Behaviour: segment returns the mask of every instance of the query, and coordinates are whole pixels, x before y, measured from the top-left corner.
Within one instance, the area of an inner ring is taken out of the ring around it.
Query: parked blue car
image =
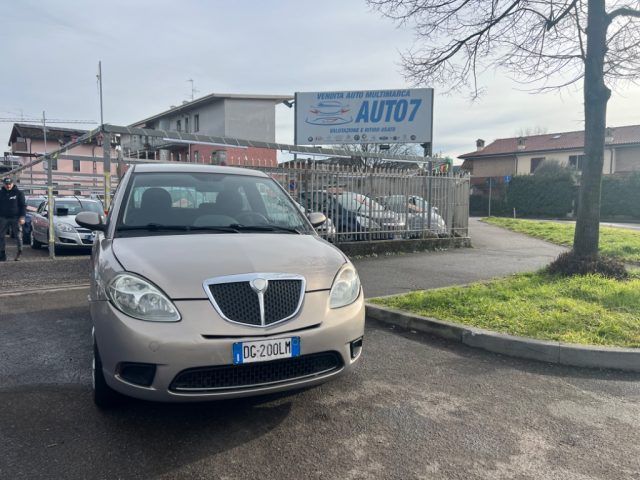
[[[23,242],[28,243],[30,240],[30,235],[32,227],[32,216],[37,210],[40,205],[46,200],[46,196],[27,196],[25,198],[27,210],[25,218],[25,223],[23,226]]]

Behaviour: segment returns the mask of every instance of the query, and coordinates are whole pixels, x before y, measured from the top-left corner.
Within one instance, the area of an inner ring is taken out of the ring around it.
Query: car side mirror
[[[320,212],[312,212],[308,214],[308,218],[310,222],[314,228],[319,226],[326,222],[327,218],[324,213]]]
[[[93,231],[106,231],[106,225],[103,221],[102,216],[95,212],[91,212],[85,211],[77,214],[75,218],[76,223],[82,227],[86,228]]]

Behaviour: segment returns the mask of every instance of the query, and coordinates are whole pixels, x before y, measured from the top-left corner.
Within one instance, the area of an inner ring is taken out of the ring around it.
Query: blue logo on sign
[[[308,116],[305,121],[310,124],[315,125],[340,125],[352,122],[353,118],[350,112],[350,106],[339,101],[321,101],[310,108]]]

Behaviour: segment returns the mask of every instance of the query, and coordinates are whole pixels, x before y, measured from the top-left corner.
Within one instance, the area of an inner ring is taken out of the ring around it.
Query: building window
[[[177,120],[176,125],[176,130],[180,132],[181,130],[181,120]]]
[[[58,165],[57,158],[52,158],[50,159],[51,165],[51,169],[55,171],[56,170],[58,170]]]
[[[581,172],[584,159],[584,155],[573,155],[569,156],[569,166],[574,169],[575,169]]]
[[[81,186],[82,185],[78,183],[74,183],[74,195],[78,195],[77,196],[81,195],[81,189],[80,191]]]
[[[189,133],[189,117],[185,117],[184,121],[185,127],[185,132],[188,133]]]
[[[80,160],[73,159],[73,171],[76,172],[80,172]]]
[[[198,132],[200,130],[199,121],[199,114],[195,114],[197,115],[194,115],[194,132]]]
[[[545,159],[545,157],[538,157],[536,158],[532,158],[531,160],[530,173],[534,173],[535,171],[539,166]]]

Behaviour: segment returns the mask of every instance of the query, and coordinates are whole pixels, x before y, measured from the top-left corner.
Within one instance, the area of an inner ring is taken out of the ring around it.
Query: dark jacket
[[[4,186],[0,186],[0,217],[13,219],[26,216],[26,206],[24,194],[14,185],[11,190],[7,190]]]

